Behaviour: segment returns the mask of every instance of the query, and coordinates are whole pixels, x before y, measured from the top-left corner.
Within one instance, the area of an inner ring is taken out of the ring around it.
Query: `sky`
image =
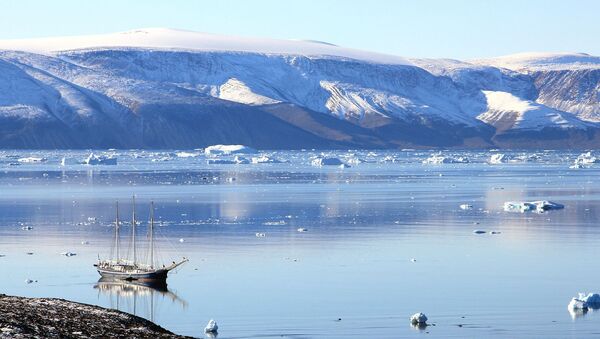
[[[6,39],[110,33],[150,27],[166,27],[221,34],[286,39],[306,39],[324,41],[343,46],[409,57],[444,57],[462,59],[497,56],[530,51],[553,52],[583,52],[600,56],[600,1],[596,0],[389,0],[305,0],[298,1],[274,0],[88,0],[0,0],[0,39]]]

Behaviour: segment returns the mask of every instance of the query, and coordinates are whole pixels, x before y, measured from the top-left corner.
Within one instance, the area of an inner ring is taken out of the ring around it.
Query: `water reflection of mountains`
[[[174,292],[169,289],[166,282],[149,282],[125,281],[102,278],[93,286],[101,295],[109,297],[109,306],[112,308],[146,318],[154,322],[156,314],[160,315],[161,311],[161,306],[169,302],[183,309],[187,309],[188,303]]]

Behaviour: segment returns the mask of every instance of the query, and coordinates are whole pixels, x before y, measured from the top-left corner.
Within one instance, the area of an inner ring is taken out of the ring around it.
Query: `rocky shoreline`
[[[116,338],[192,338],[177,335],[143,318],[119,311],[60,299],[48,298],[30,298],[11,296],[0,294],[0,338]]]

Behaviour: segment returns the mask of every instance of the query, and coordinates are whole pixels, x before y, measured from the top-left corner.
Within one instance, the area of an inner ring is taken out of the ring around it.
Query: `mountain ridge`
[[[349,49],[321,42],[230,37],[167,29],[145,29],[94,37],[47,38],[28,40],[0,40],[0,147],[35,148],[45,145],[61,148],[121,147],[126,148],[170,148],[201,147],[216,143],[243,143],[264,148],[310,148],[499,147],[520,146],[546,144],[550,147],[597,147],[600,116],[600,58],[579,53],[531,53],[493,59],[466,61],[447,59],[413,59]],[[525,110],[496,109],[493,98],[508,98]],[[528,128],[523,128],[519,118],[525,117]],[[165,48],[169,44],[187,48]],[[524,59],[533,66],[523,68]]]

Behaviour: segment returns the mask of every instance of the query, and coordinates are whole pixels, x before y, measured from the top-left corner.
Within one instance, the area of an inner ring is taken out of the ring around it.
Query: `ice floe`
[[[189,152],[181,151],[176,153],[176,156],[180,158],[185,158],[198,157],[200,154],[197,152]]]
[[[266,155],[262,155],[258,157],[252,157],[251,159],[251,163],[254,164],[274,163],[282,163],[284,162],[280,160],[275,158],[270,157]]]
[[[309,230],[306,228],[298,228],[297,231],[300,232],[306,232]]]
[[[473,209],[473,205],[469,204],[462,204],[458,207],[460,207],[460,209],[465,210],[469,210]]]
[[[458,157],[444,156],[441,154],[435,154],[422,161],[423,164],[464,164],[469,163],[469,159],[466,157]]]
[[[117,160],[116,156],[112,155],[95,155],[94,153],[90,153],[90,154],[83,162],[84,164],[89,165],[117,165]]]
[[[26,157],[22,158],[19,158],[17,161],[20,163],[42,163],[47,161],[47,159],[42,157]]]
[[[207,156],[229,155],[234,154],[256,154],[257,150],[247,146],[243,145],[214,145],[207,147],[204,151]]]
[[[539,200],[541,201],[521,202],[504,202],[504,211],[511,212],[518,212],[523,213],[528,211],[532,211],[540,213],[550,210],[554,210],[563,209],[564,205],[549,201],[545,200]]]

